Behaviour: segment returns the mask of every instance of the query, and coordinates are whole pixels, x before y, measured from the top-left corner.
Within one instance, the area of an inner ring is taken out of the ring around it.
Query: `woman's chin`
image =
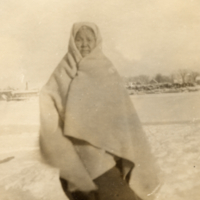
[[[84,57],[90,54],[90,52],[88,51],[82,51],[81,53],[82,57]]]

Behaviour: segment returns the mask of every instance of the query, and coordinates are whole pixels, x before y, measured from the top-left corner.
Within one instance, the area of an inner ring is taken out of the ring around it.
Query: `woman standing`
[[[75,200],[90,200],[94,199],[105,200],[115,200],[154,199],[155,190],[159,187],[158,172],[146,136],[127,92],[123,85],[120,77],[110,61],[102,52],[101,45],[102,41],[98,27],[92,23],[75,23],[72,29],[69,45],[68,52],[59,64],[42,90],[40,97],[41,124],[40,135],[40,144],[42,153],[47,161],[52,165],[60,169],[61,182],[64,190],[69,198]],[[130,189],[128,183],[130,179],[134,192]]]

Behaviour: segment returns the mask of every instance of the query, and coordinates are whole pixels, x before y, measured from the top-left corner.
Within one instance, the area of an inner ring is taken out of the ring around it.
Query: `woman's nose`
[[[86,47],[88,44],[87,40],[83,40],[82,45],[82,47]]]

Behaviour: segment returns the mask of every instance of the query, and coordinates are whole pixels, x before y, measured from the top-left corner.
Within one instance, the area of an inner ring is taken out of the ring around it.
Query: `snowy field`
[[[133,96],[131,97],[141,120],[143,124],[152,148],[154,154],[163,173],[162,177],[164,181],[164,184],[159,192],[157,200],[199,200],[200,192],[200,124],[199,93],[171,94],[151,95]],[[38,99],[33,100],[14,102],[0,102],[0,200],[5,200],[9,199],[16,200],[37,200],[41,199],[48,200],[67,200],[62,192],[58,178],[58,170],[47,166],[40,156],[39,152],[38,143],[39,115],[39,110]]]

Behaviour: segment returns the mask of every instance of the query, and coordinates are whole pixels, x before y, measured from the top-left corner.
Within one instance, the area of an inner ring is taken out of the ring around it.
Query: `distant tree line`
[[[161,92],[174,92],[191,91],[195,90],[190,88],[193,87],[199,84],[200,86],[200,72],[196,71],[188,70],[184,69],[180,69],[171,74],[167,75],[166,75],[159,73],[151,77],[147,75],[140,75],[136,76],[124,77],[125,83],[127,88],[130,89],[137,91],[145,91],[150,92],[154,91]]]
[[[151,77],[147,75],[142,75],[125,77],[126,82],[137,84],[143,84],[141,85],[149,84],[154,83],[152,82],[159,83],[178,83],[182,84],[187,83],[198,83],[199,81],[197,78],[199,77],[200,80],[200,72],[196,71],[189,70],[183,69],[181,69],[169,75],[164,75],[160,73],[156,74],[155,76]]]

